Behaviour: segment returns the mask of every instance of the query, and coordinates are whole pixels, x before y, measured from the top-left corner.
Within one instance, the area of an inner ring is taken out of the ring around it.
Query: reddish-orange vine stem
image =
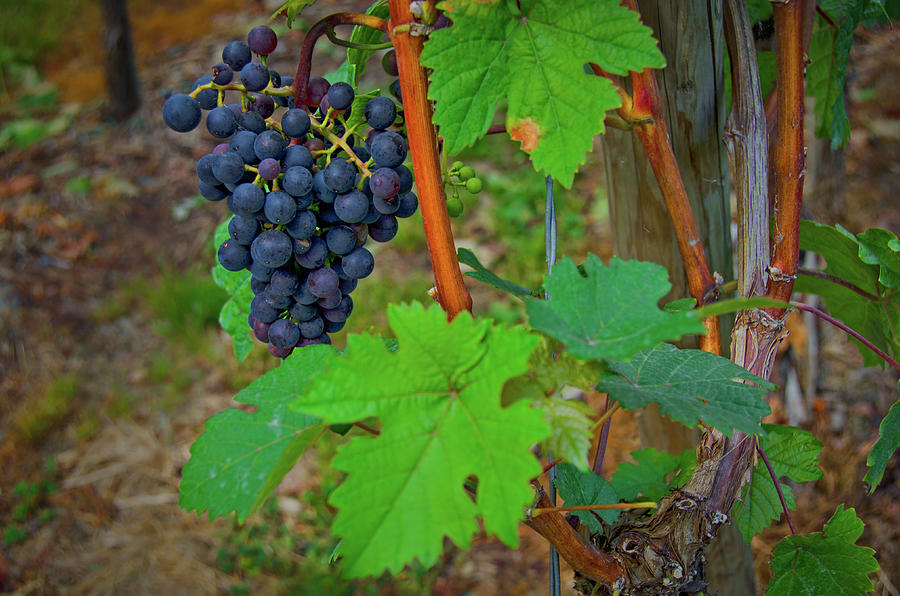
[[[293,86],[294,94],[298,104],[306,105],[307,101],[308,82],[311,71],[311,66],[313,51],[317,40],[331,29],[338,25],[358,25],[368,27],[388,33],[388,26],[385,20],[371,15],[349,12],[342,12],[329,15],[316,22],[309,30],[304,38],[301,50],[299,61]]]
[[[412,22],[413,17],[409,9],[409,3],[401,0],[389,0],[391,35],[397,58],[406,127],[426,237],[436,283],[437,299],[450,318],[463,311],[471,310],[472,300],[464,284],[458,261],[445,199],[436,131],[432,122],[432,109],[427,97],[427,79],[425,70],[418,61],[425,41],[419,36],[412,36],[409,31],[397,30],[397,26]]]

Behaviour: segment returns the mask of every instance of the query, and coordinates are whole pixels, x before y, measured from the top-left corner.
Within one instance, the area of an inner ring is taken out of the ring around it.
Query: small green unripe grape
[[[454,161],[450,169],[452,171],[456,171],[463,167],[464,165],[462,161]]]
[[[467,181],[475,176],[475,172],[473,168],[469,166],[464,166],[459,169],[459,178],[464,181]]]
[[[447,199],[447,206],[448,214],[454,218],[458,217],[462,214],[464,207],[462,201],[458,198],[451,197]]]
[[[483,187],[482,179],[476,178],[471,178],[466,181],[465,185],[468,192],[472,194],[476,194],[480,193]]]

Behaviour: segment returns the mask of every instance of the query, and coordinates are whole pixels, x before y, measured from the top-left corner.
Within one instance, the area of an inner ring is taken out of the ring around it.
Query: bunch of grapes
[[[388,97],[376,96],[354,107],[365,117],[351,117],[356,92],[347,83],[330,84],[320,76],[309,78],[307,105],[296,105],[291,86],[294,80],[267,67],[267,59],[278,43],[273,30],[261,25],[250,32],[247,42],[233,41],[225,45],[221,63],[195,82],[191,92],[171,95],[162,109],[164,122],[175,131],[186,132],[197,127],[205,110],[207,131],[222,142],[197,162],[199,193],[209,201],[225,201],[233,216],[228,225],[229,237],[218,249],[218,260],[227,271],[249,270],[254,297],[250,306],[249,324],[258,339],[269,344],[271,354],[285,359],[296,347],[331,342],[329,334],[340,330],[354,307],[351,295],[359,280],[369,275],[375,266],[372,253],[364,247],[368,239],[385,243],[397,235],[398,219],[410,217],[418,208],[411,171],[406,167],[407,141],[397,125],[398,106]],[[239,92],[240,103],[225,103],[228,93]]]

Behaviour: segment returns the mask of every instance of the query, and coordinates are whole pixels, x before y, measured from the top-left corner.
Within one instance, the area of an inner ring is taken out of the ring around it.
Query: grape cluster
[[[170,95],[162,109],[164,122],[175,131],[186,132],[198,127],[205,110],[207,131],[222,142],[197,161],[199,193],[209,201],[225,201],[233,216],[228,223],[229,238],[218,248],[218,260],[227,271],[250,270],[253,295],[248,323],[259,340],[268,343],[271,354],[285,359],[296,347],[330,342],[329,334],[340,330],[354,307],[351,295],[359,280],[370,275],[374,266],[373,254],[364,246],[368,239],[385,243],[397,235],[398,219],[410,217],[418,208],[411,171],[406,167],[407,141],[397,124],[398,110],[393,100],[379,95],[358,102],[353,88],[344,82],[331,85],[322,77],[309,78],[306,106],[296,104],[291,86],[294,80],[267,67],[267,57],[278,44],[273,30],[262,25],[249,32],[247,43],[233,40],[224,47],[221,63],[195,82],[191,92]],[[228,92],[240,93],[240,103],[225,103]],[[361,116],[352,117],[352,110],[362,110]]]

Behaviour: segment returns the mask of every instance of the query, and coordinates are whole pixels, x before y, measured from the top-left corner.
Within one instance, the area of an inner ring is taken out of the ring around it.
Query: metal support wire
[[[548,275],[550,274],[557,258],[557,227],[552,176],[546,176],[545,230],[545,255]],[[549,590],[550,596],[561,596],[560,564],[559,555],[555,548],[551,545],[550,550],[549,568],[550,576]],[[549,472],[549,497],[552,504],[556,505],[556,495],[555,481],[557,474],[555,465]],[[553,460],[553,452],[548,452],[548,462]],[[544,294],[544,299],[549,299],[549,295],[545,287]]]

